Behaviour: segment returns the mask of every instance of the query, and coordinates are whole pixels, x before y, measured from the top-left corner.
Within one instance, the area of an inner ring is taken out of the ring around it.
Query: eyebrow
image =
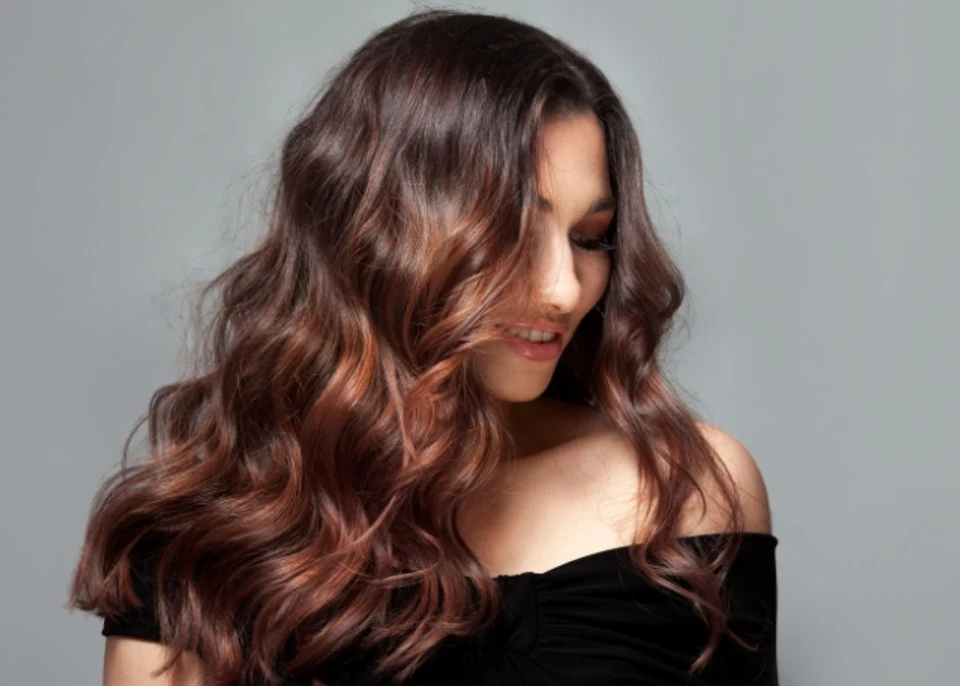
[[[616,200],[611,196],[606,196],[593,202],[584,214],[586,216],[605,211],[616,209]],[[551,202],[542,196],[538,196],[538,203],[541,210],[548,212],[552,212],[554,208]]]

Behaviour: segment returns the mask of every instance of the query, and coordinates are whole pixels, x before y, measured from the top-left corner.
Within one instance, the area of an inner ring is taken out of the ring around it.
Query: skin
[[[204,670],[202,661],[195,653],[187,652],[172,670],[159,677],[151,676],[151,672],[160,668],[173,652],[163,644],[129,637],[111,636],[106,638],[103,667],[103,686],[203,686]]]

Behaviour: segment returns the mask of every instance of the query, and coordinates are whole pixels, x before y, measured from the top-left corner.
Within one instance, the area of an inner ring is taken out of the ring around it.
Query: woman
[[[262,243],[206,286],[220,297],[201,363],[190,377],[156,391],[149,408],[150,460],[125,467],[99,491],[73,583],[71,605],[104,617],[105,684],[717,684],[776,683],[774,546],[764,482],[750,454],[733,437],[702,422],[676,397],[661,370],[657,351],[685,294],[681,276],[657,237],[644,204],[639,145],[623,105],[599,70],[578,52],[538,29],[503,17],[430,10],[413,15],[376,33],[348,59],[284,141],[269,230]]]

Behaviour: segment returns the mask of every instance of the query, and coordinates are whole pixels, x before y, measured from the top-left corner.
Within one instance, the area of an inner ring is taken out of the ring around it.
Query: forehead
[[[549,121],[543,129],[537,172],[537,186],[541,197],[540,210],[564,216],[582,215],[596,210],[597,201],[610,197],[610,184],[605,134],[599,121],[593,113],[585,113]]]

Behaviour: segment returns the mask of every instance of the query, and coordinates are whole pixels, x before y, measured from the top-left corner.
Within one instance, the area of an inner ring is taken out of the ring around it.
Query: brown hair
[[[477,633],[496,619],[498,591],[454,526],[461,503],[516,451],[499,409],[481,392],[470,351],[503,335],[494,324],[495,307],[522,285],[530,302],[537,302],[531,275],[538,234],[531,228],[540,133],[549,117],[593,111],[605,131],[616,208],[610,281],[601,301],[580,323],[545,394],[597,409],[634,445],[653,510],[634,562],[656,583],[691,600],[704,620],[711,638],[690,671],[704,667],[726,628],[721,582],[741,540],[734,535],[707,560],[676,544],[678,515],[704,476],[721,485],[735,534],[743,528],[730,476],[697,427],[695,414],[676,397],[659,366],[658,349],[684,296],[684,281],[655,232],[645,204],[639,142],[622,103],[598,68],[568,45],[532,26],[500,16],[434,10],[412,14],[374,34],[339,67],[283,142],[267,232],[260,243],[204,286],[199,301],[218,295],[213,317],[198,339],[195,369],[184,379],[159,388],[123,447],[123,467],[98,490],[71,590],[71,606],[106,616],[122,612],[129,591],[132,548],[158,534],[165,542],[155,573],[163,589],[158,608],[164,642],[176,650],[198,650],[216,684],[277,682],[280,661],[289,672],[307,672],[358,646],[377,656],[377,671],[406,679],[446,637]],[[150,459],[129,465],[130,440],[148,422]]]

